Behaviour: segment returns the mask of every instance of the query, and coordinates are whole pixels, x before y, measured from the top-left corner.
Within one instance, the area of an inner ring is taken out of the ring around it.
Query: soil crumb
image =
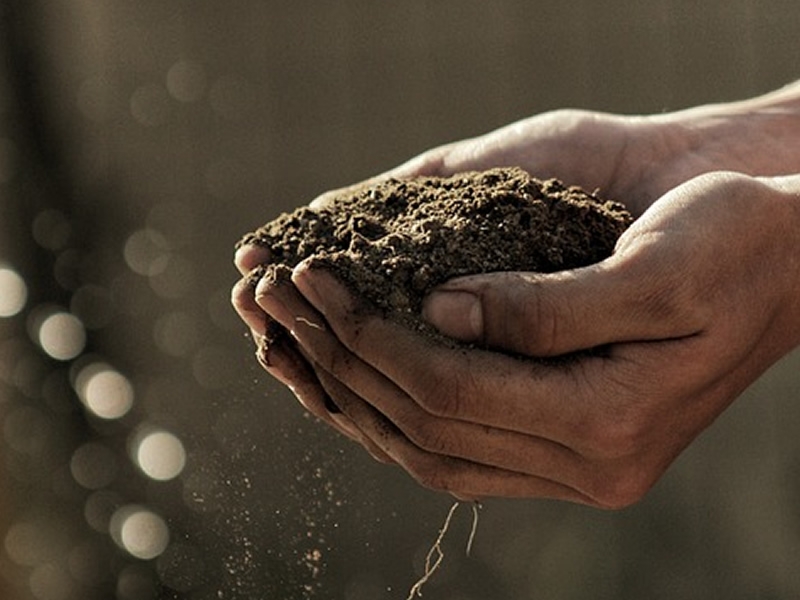
[[[436,286],[456,276],[504,271],[552,272],[586,266],[610,256],[618,238],[633,220],[622,203],[602,199],[575,186],[568,186],[555,179],[540,181],[519,168],[499,168],[481,172],[468,172],[445,178],[392,179],[344,193],[320,209],[304,207],[283,215],[246,236],[238,244],[255,244],[269,248],[272,263],[257,274],[279,282],[289,277],[292,267],[309,257],[330,267],[354,292],[375,309],[410,326],[424,329],[419,316],[424,296]]]

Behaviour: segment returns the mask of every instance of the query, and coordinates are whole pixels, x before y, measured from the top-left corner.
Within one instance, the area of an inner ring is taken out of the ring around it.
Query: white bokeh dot
[[[147,476],[156,481],[167,481],[175,478],[182,472],[186,462],[186,452],[180,439],[173,434],[162,430],[150,431],[142,436],[136,445],[135,452],[136,463]]]
[[[23,278],[13,269],[6,267],[0,267],[0,317],[8,318],[19,314],[25,306],[28,294],[27,290],[27,286]]]
[[[81,370],[75,381],[75,388],[79,397],[88,410],[97,417],[108,420],[119,419],[126,415],[132,407],[134,402],[134,389],[129,379],[105,363],[92,363]]]
[[[75,316],[66,312],[56,312],[42,319],[36,332],[39,344],[46,353],[52,358],[63,361],[70,360],[78,356],[83,351],[86,341],[86,334],[82,322]]]
[[[110,523],[110,533],[115,542],[123,549],[133,556],[143,560],[151,560],[163,553],[169,542],[169,529],[163,518],[145,507],[134,505],[126,505],[115,512]]]

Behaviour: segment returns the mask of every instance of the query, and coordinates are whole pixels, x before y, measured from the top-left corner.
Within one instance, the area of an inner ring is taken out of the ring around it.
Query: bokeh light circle
[[[44,351],[53,359],[65,361],[73,359],[82,353],[86,343],[86,334],[82,322],[72,314],[65,312],[54,312],[42,320],[36,331],[37,341]]]
[[[89,526],[95,531],[103,533],[107,533],[113,516],[116,512],[124,503],[122,499],[117,493],[107,490],[99,490],[89,495],[84,504],[84,517]]]
[[[153,337],[156,344],[161,351],[170,356],[179,357],[184,357],[190,354],[197,346],[200,340],[198,335],[199,325],[197,321],[191,314],[180,311],[176,311],[163,314],[156,320],[153,329]]]
[[[151,479],[159,481],[166,481],[176,478],[183,470],[186,463],[186,452],[180,439],[171,433],[161,430],[155,430],[147,433],[140,438],[135,448],[135,460],[140,469]]]
[[[72,234],[72,226],[67,218],[62,212],[55,209],[47,209],[40,212],[34,219],[32,226],[32,232],[34,239],[41,247],[55,251],[64,248],[67,244]]]
[[[130,269],[138,274],[146,276],[153,276],[165,271],[170,255],[169,244],[166,238],[159,232],[151,228],[146,228],[135,231],[128,236],[123,249],[123,254],[126,262]]]
[[[86,489],[96,490],[108,486],[116,477],[118,470],[118,465],[116,455],[111,449],[101,443],[89,442],[80,447],[73,453],[70,463],[70,471],[76,482]]]
[[[119,419],[126,415],[132,407],[134,402],[134,390],[130,381],[123,375],[105,363],[99,362],[84,367],[79,373],[76,379],[75,388],[82,402],[91,413],[100,418],[107,420]]]
[[[181,102],[189,103],[201,99],[205,92],[207,85],[207,79],[203,65],[197,62],[185,60],[180,60],[172,65],[168,71],[166,81],[167,89],[172,97]]]
[[[28,293],[25,281],[16,271],[7,267],[0,267],[0,317],[11,317],[20,313],[26,304]]]
[[[162,554],[169,544],[169,529],[164,519],[147,508],[137,505],[126,505],[118,510],[112,517],[110,524],[110,534],[117,544],[131,555],[142,560],[150,560]]]
[[[18,565],[32,567],[50,562],[56,559],[63,550],[68,540],[65,537],[64,523],[54,518],[44,517],[33,517],[33,518],[17,521],[10,526],[4,538],[4,547],[8,558]]]
[[[188,258],[178,255],[170,255],[166,260],[161,271],[149,277],[149,286],[159,297],[167,299],[177,299],[188,295],[195,283],[195,265]]]
[[[37,567],[32,571],[29,580],[29,584],[31,593],[36,600],[70,600],[74,593],[75,583],[71,576],[65,569],[58,565],[53,563],[48,563]]]

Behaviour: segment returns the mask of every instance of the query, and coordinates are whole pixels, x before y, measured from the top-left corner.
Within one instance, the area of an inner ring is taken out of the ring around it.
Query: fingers
[[[318,374],[324,372],[328,379],[334,377],[326,368],[359,396],[369,399],[369,404],[407,435],[416,446],[435,453],[468,459],[479,463],[525,472],[534,464],[537,476],[564,479],[578,479],[577,474],[570,476],[575,470],[576,453],[556,442],[517,432],[492,428],[462,420],[455,420],[429,413],[412,399],[403,389],[370,365],[349,352],[323,323],[322,317],[312,309],[305,307],[294,291],[271,288],[258,295],[262,305],[286,325],[297,324],[293,330],[311,360],[318,364],[316,370]]]
[[[639,367],[643,359],[632,352],[617,355],[613,364],[606,358],[586,357],[573,363],[544,364],[473,349],[461,349],[428,341],[407,328],[365,312],[329,272],[303,264],[294,273],[295,286],[258,288],[258,303],[289,330],[308,357],[323,388],[365,437],[424,485],[466,497],[492,495],[560,498],[610,508],[624,507],[640,499],[667,465],[659,455],[648,456],[653,413],[645,409],[648,399],[612,384]]]
[[[340,381],[324,371],[319,371],[319,377],[327,391],[337,398],[343,410],[379,448],[399,464],[418,482],[425,487],[438,491],[445,491],[461,498],[478,498],[487,496],[552,498],[592,505],[599,505],[592,498],[558,481],[466,460],[456,457],[435,453],[419,447],[406,438],[400,429],[377,410],[362,400]]]
[[[566,365],[555,367],[476,349],[457,349],[429,340],[399,324],[359,310],[349,292],[327,271],[303,264],[294,271],[296,288],[316,307],[316,311],[333,330],[331,335],[317,328],[305,326],[294,328],[297,339],[327,371],[343,381],[357,394],[371,400],[386,389],[372,387],[376,379],[370,376],[370,370],[378,371],[429,414],[534,435],[570,446],[569,440],[582,440],[581,432],[597,409],[592,400],[601,391],[581,384],[591,371],[602,367],[602,359],[586,359],[577,372]],[[304,313],[302,305],[290,309],[304,322],[314,317]],[[273,314],[291,324],[292,316]],[[487,397],[501,399],[502,405],[486,401]],[[364,360],[353,361],[354,356]]]
[[[259,266],[267,264],[270,259],[269,249],[265,247],[253,244],[244,244],[236,249],[234,257],[234,264],[243,276],[246,275]]]
[[[330,416],[333,406],[320,386],[314,372],[291,341],[287,337],[267,346],[259,344],[256,354],[259,363],[264,369],[289,388],[295,394],[302,405],[311,413],[322,420],[331,423]]]
[[[340,409],[377,447],[403,466],[427,486],[470,495],[521,495],[569,498],[574,501],[589,502],[590,495],[577,489],[580,481],[591,488],[593,479],[586,474],[586,466],[578,454],[558,443],[532,435],[492,428],[483,425],[431,414],[389,378],[353,354],[339,342],[336,329],[291,286],[270,286],[257,289],[258,303],[291,332],[315,367],[316,376]],[[494,405],[492,414],[507,412]],[[401,344],[397,355],[404,354]],[[468,482],[460,485],[461,478]]]
[[[269,321],[269,318],[260,306],[256,303],[254,294],[255,288],[259,280],[259,270],[254,270],[251,277],[244,277],[237,282],[232,289],[231,298],[231,302],[238,315],[256,336],[262,336],[266,334]]]
[[[310,413],[352,440],[364,444],[364,437],[348,418],[342,415],[335,403],[328,395],[318,381],[316,374],[300,351],[287,335],[267,345],[259,343],[256,353],[257,361],[267,372],[289,388],[303,407]],[[367,448],[377,460],[384,462],[390,460],[383,453],[373,448],[371,443],[366,443]]]
[[[259,362],[264,369],[289,388],[301,404],[307,411],[352,440],[362,445],[374,459],[386,464],[395,462],[379,448],[345,415],[320,383],[317,374],[303,354],[287,336],[268,347],[260,346],[256,354]]]
[[[290,389],[304,408],[311,414],[330,425],[347,437],[362,444],[376,460],[383,462],[393,461],[370,442],[346,416],[340,414],[339,409],[320,385],[315,373],[309,363],[295,343],[257,303],[255,297],[255,290],[258,284],[263,283],[259,276],[264,270],[257,267],[233,287],[232,302],[239,315],[251,329],[252,336],[257,345],[256,357],[260,365],[271,375]],[[243,264],[248,264],[246,259]],[[276,285],[273,281],[270,285]]]
[[[465,459],[472,462],[527,474],[555,481],[578,482],[584,479],[578,455],[568,448],[552,441],[521,433],[483,426],[478,424],[435,416],[426,412],[402,391],[373,370],[364,369],[365,376],[379,379],[369,387],[374,391],[381,387],[384,391],[369,398],[369,404],[394,425],[416,447],[428,453]],[[339,398],[332,390],[344,384],[340,382],[335,386],[330,382],[332,376],[326,373],[319,378],[323,385],[334,397]],[[342,412],[348,413],[345,403]]]

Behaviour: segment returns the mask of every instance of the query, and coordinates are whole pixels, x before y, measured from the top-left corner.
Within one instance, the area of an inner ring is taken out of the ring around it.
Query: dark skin
[[[435,175],[514,164],[541,176],[554,176],[626,201],[639,218],[620,239],[612,257],[594,266],[555,274],[499,273],[454,279],[433,292],[426,300],[423,316],[447,336],[478,343],[482,349],[454,349],[438,344],[368,310],[330,272],[301,263],[286,284],[241,281],[232,292],[234,305],[257,339],[273,319],[292,333],[261,356],[266,369],[289,386],[309,411],[361,444],[379,460],[398,464],[424,485],[465,499],[489,496],[546,497],[617,509],[639,500],[681,452],[757,377],[800,342],[800,176],[780,175],[800,172],[800,126],[794,108],[798,89],[790,88],[757,100],[646,118],[563,111],[541,115],[485,136],[430,151],[391,172],[390,176]],[[264,249],[250,246],[239,250],[235,261],[243,275],[270,258]],[[599,346],[607,351],[555,365],[534,360]],[[757,150],[759,143],[772,150],[768,164]]]

